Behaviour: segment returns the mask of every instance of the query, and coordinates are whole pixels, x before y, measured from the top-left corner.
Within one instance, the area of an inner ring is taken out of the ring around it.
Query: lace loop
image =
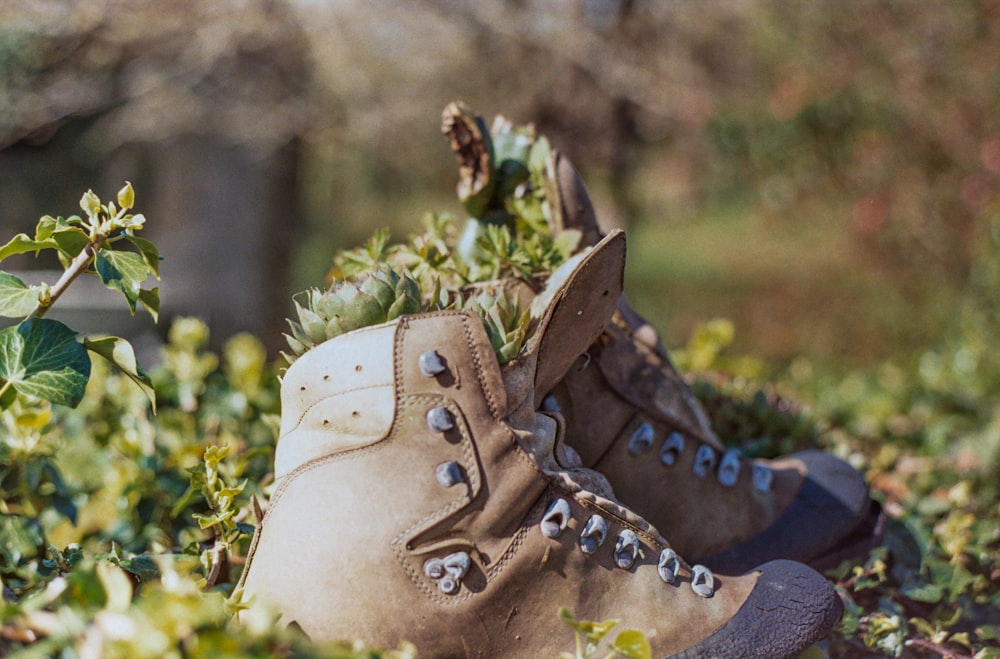
[[[676,463],[684,449],[684,437],[678,432],[674,431],[667,436],[660,450],[659,456],[662,463],[666,466],[672,466]]]
[[[652,445],[654,438],[654,428],[647,422],[643,422],[633,432],[628,441],[627,448],[629,454],[635,456],[646,450]]]
[[[568,524],[571,516],[571,511],[568,503],[565,499],[559,498],[551,502],[546,511],[540,523],[540,529],[543,535],[550,538],[555,538],[559,536]]]
[[[580,540],[580,546],[582,551],[587,554],[594,554],[606,539],[607,531],[607,523],[603,517],[595,514],[591,516],[585,525],[581,533]]]
[[[698,449],[693,466],[693,473],[700,478],[704,478],[715,466],[716,458],[715,453],[711,446],[703,443]]]

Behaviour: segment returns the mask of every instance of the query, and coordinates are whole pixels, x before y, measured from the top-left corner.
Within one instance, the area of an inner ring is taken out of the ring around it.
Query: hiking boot
[[[553,392],[546,405],[565,417],[567,444],[579,454],[583,465],[605,474],[620,501],[628,505],[668,536],[676,551],[721,572],[738,573],[774,558],[794,559],[824,570],[844,559],[862,556],[880,541],[884,519],[879,505],[871,499],[864,477],[841,459],[821,451],[808,450],[775,460],[747,460],[720,441],[691,389],[671,364],[655,330],[635,313],[622,295],[613,321]],[[594,244],[601,236],[593,207],[577,173],[565,157],[553,151],[546,166],[553,231],[571,228],[581,231],[584,244]]]
[[[792,657],[827,633],[843,609],[829,582],[806,566],[790,561],[769,562],[742,576],[721,576],[683,561],[648,522],[613,500],[604,478],[589,470],[564,466],[563,426],[557,416],[537,412],[542,392],[550,390],[605,327],[621,292],[625,237],[618,231],[556,273],[535,306],[536,325],[528,342],[517,358],[501,368],[481,318],[466,310],[417,314],[344,334],[313,347],[290,366],[282,380],[282,426],[275,461],[275,487],[252,544],[241,585],[255,606],[274,606],[283,624],[295,624],[315,640],[360,640],[384,648],[412,641],[423,657],[554,656],[572,644],[572,635],[556,617],[561,606],[583,621],[620,618],[622,627],[644,631],[656,656]]]

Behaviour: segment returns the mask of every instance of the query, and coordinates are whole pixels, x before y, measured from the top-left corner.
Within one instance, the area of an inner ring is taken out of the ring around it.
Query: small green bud
[[[134,230],[142,228],[145,222],[145,218],[143,214],[136,214],[134,215],[126,215],[119,223],[122,228]]]
[[[134,191],[130,182],[126,182],[124,187],[123,187],[118,191],[117,196],[118,203],[124,211],[132,208],[134,201]]]
[[[101,211],[101,203],[99,197],[89,189],[82,197],[80,201],[80,206],[82,210],[92,217],[97,216]]]

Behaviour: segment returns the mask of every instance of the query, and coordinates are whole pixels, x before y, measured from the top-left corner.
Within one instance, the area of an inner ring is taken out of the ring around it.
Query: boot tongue
[[[573,257],[553,273],[544,291],[532,301],[532,316],[538,319],[533,335],[519,361],[528,369],[534,366],[534,409],[538,408],[543,398],[565,375],[576,359],[588,349],[609,323],[622,291],[625,261],[625,234],[620,230],[614,230],[592,248]]]
[[[596,245],[601,239],[603,235],[600,229],[595,211],[585,187],[576,170],[566,157],[556,150],[552,150],[546,162],[546,197],[556,203],[550,203],[550,214],[549,221],[554,234],[567,230],[577,230],[581,232],[581,244],[587,246]]]
[[[691,390],[671,364],[668,354],[656,329],[634,311],[623,293],[617,301],[618,314],[630,336],[624,339],[617,333],[609,344],[623,343],[635,345],[605,346],[612,353],[625,351],[643,355],[603,359],[598,362],[614,388],[625,398],[641,408],[651,400],[668,422],[680,422],[685,429],[722,450],[705,412]],[[603,235],[592,203],[584,185],[572,163],[558,151],[552,150],[546,162],[546,196],[554,202],[550,204],[550,225],[554,234],[566,230],[575,230],[581,232],[581,244],[587,246],[597,244]],[[644,377],[636,377],[641,370]]]

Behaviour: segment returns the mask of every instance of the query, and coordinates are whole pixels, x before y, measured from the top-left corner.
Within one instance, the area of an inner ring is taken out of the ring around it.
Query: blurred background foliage
[[[405,236],[426,209],[454,209],[452,157],[438,132],[438,111],[450,100],[463,99],[487,117],[500,113],[518,122],[532,121],[582,169],[606,223],[630,228],[629,286],[638,306],[678,345],[698,323],[719,315],[734,319],[738,349],[781,361],[804,356],[827,363],[856,366],[932,344],[954,319],[985,225],[981,215],[1000,187],[1000,3],[990,0],[927,3],[916,0],[817,3],[764,0],[659,3],[637,0],[379,1],[236,0],[206,4],[183,0],[46,2],[9,0],[0,10],[0,226],[9,232],[55,207],[70,207],[79,189],[130,177],[161,219],[165,310],[207,318],[217,344],[241,329],[262,336],[273,355],[292,293],[321,279],[334,248],[354,245],[383,225]]]

